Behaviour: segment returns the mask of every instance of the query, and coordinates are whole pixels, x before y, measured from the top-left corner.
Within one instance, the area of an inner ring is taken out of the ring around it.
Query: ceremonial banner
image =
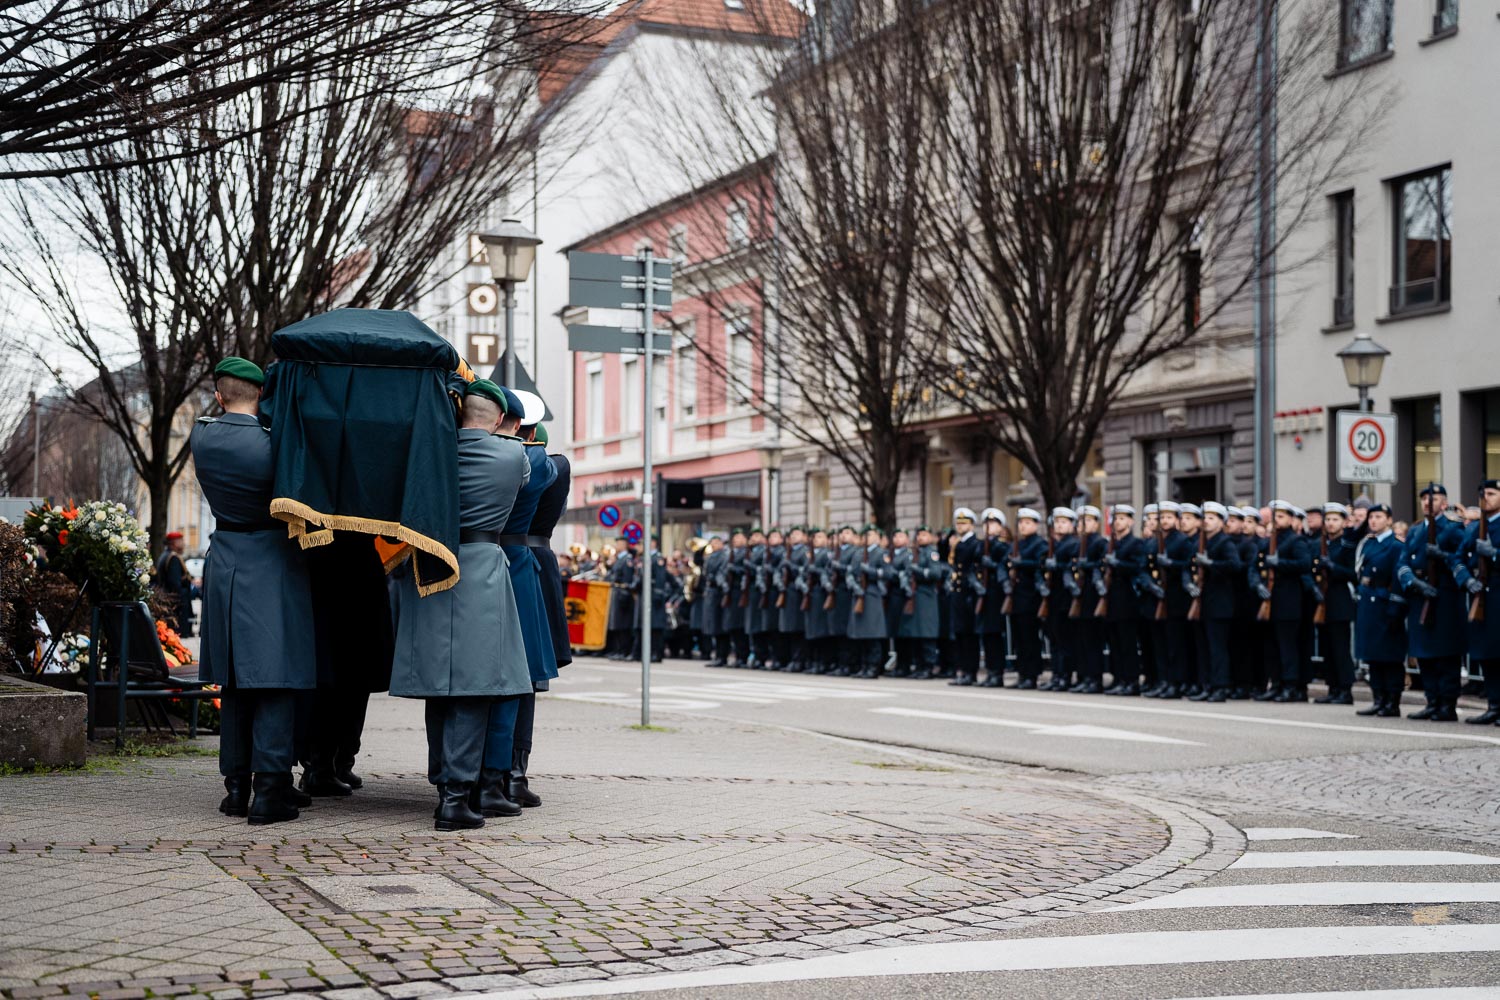
[[[570,580],[567,584],[565,600],[570,644],[575,650],[594,651],[605,647],[613,585],[606,581],[588,581]]]

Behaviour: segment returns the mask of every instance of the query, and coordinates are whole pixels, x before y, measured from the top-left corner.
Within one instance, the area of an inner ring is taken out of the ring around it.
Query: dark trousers
[[[1458,700],[1461,683],[1461,656],[1454,656],[1418,658],[1418,664],[1423,683],[1423,689],[1429,704],[1454,703]]]
[[[1252,641],[1254,623],[1242,617],[1237,617],[1228,621],[1229,631],[1229,649],[1232,687],[1250,690],[1254,669],[1253,665],[1257,659],[1256,650]]]
[[[801,632],[779,632],[775,633],[776,641],[774,652],[775,658],[781,665],[800,664],[805,661],[805,641]]]
[[[478,780],[484,754],[491,699],[470,697],[427,698],[425,712],[428,749],[428,777],[431,784],[472,783]]]
[[[1212,687],[1210,675],[1212,667],[1206,628],[1202,619],[1188,622],[1194,650],[1195,673],[1189,680],[1204,688]]]
[[[1274,682],[1289,688],[1305,687],[1301,674],[1301,660],[1299,640],[1300,620],[1276,620],[1264,624],[1263,640],[1266,675]]]
[[[874,672],[878,674],[882,672],[888,653],[888,640],[882,638],[858,640],[859,663],[863,671]]]
[[[1489,707],[1500,707],[1500,659],[1470,661],[1482,668],[1483,676],[1483,685]]]
[[[1141,661],[1139,653],[1139,623],[1134,619],[1107,620],[1106,626],[1109,642],[1110,672],[1115,685],[1137,684],[1141,678]]]
[[[483,759],[483,767],[492,770],[508,770],[512,768],[517,720],[522,696],[509,696],[501,698],[490,699],[489,703]]]
[[[519,696],[517,703],[517,711],[513,743],[515,750],[529,753],[532,749],[536,701],[536,696],[535,692]]]
[[[1071,680],[1073,672],[1076,668],[1076,649],[1073,632],[1065,613],[1059,615],[1055,611],[1050,613],[1044,624],[1047,636],[1050,656],[1050,667],[1053,679]]]
[[[1318,627],[1318,640],[1323,659],[1323,673],[1330,691],[1350,691],[1354,685],[1355,667],[1351,651],[1352,631],[1350,622],[1328,622]]]
[[[1371,661],[1369,665],[1370,685],[1373,697],[1377,703],[1381,701],[1399,702],[1405,683],[1405,664],[1398,661]]]
[[[1279,684],[1280,671],[1279,662],[1279,654],[1273,640],[1272,623],[1251,620],[1246,623],[1248,641],[1246,646],[1250,649],[1249,662],[1249,687],[1252,692],[1259,692],[1267,688],[1268,683]]]
[[[1010,619],[1018,673],[1022,678],[1034,680],[1040,675],[1042,668],[1040,625],[1038,618],[1035,614],[1026,615],[1012,614]]]
[[[1076,661],[1076,669],[1081,681],[1102,682],[1104,671],[1105,624],[1103,620],[1095,617],[1082,617],[1070,621],[1074,634],[1074,645]]]
[[[296,757],[295,750],[298,692],[288,689],[241,689],[231,686],[221,692],[221,722],[220,771],[223,776],[243,776],[253,773],[290,773]]]
[[[858,670],[862,663],[861,649],[858,641],[846,636],[840,639],[837,646],[837,664],[839,668],[851,671]]]
[[[1318,665],[1313,662],[1314,651],[1319,650],[1322,655],[1321,673],[1322,679],[1331,683],[1326,645],[1322,645],[1324,638],[1321,627],[1313,625],[1311,614],[1307,613],[1299,622],[1298,638],[1300,683],[1304,685],[1310,682],[1314,676],[1319,674]]]
[[[1206,685],[1210,688],[1228,688],[1232,686],[1233,676],[1231,649],[1232,621],[1228,619],[1208,619],[1201,622],[1207,652],[1206,659]]]
[[[1170,646],[1167,635],[1168,621],[1151,618],[1145,621],[1141,631],[1143,651],[1143,684],[1151,684],[1168,681],[1172,677],[1169,669],[1170,653]]]
[[[953,640],[955,654],[951,665],[957,674],[972,677],[977,676],[979,665],[980,635],[973,632],[963,632],[956,635]]]
[[[999,679],[1003,677],[1007,664],[1006,637],[1004,631],[983,633],[979,638],[983,654],[984,664],[988,675]]]
[[[370,692],[342,687],[321,687],[311,693],[307,709],[307,729],[305,765],[331,766],[337,770],[351,770],[360,749]]]
[[[1181,686],[1188,684],[1196,677],[1196,649],[1191,632],[1191,623],[1184,618],[1171,618],[1166,621],[1164,630],[1167,653],[1161,676],[1170,684]]]

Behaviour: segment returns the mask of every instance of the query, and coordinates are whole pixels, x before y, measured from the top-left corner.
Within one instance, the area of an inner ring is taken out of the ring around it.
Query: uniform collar
[[[1374,536],[1376,541],[1383,541],[1393,536],[1393,529],[1389,528]]]
[[[218,418],[219,422],[241,425],[259,425],[259,421],[258,417],[254,415],[235,412],[226,412]]]

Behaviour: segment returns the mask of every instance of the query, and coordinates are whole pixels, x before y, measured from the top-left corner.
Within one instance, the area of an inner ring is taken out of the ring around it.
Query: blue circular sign
[[[612,527],[619,522],[621,514],[619,508],[613,504],[607,504],[599,508],[597,516],[599,522],[603,527],[608,528]]]
[[[642,541],[644,530],[640,522],[632,520],[625,523],[621,530],[622,537],[630,544],[634,545],[638,544]]]

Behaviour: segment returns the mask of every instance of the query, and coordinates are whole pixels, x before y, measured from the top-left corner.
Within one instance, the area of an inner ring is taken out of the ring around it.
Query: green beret
[[[466,396],[475,395],[485,398],[497,404],[503,414],[508,414],[508,409],[504,392],[498,385],[490,380],[481,378],[468,383],[465,393]]]
[[[213,368],[213,376],[216,382],[220,376],[234,377],[258,386],[263,386],[265,379],[264,373],[260,367],[247,359],[240,357],[231,356],[223,359]]]
[[[541,444],[545,445],[549,443],[549,438],[544,426],[537,424],[535,431],[535,441]]]

